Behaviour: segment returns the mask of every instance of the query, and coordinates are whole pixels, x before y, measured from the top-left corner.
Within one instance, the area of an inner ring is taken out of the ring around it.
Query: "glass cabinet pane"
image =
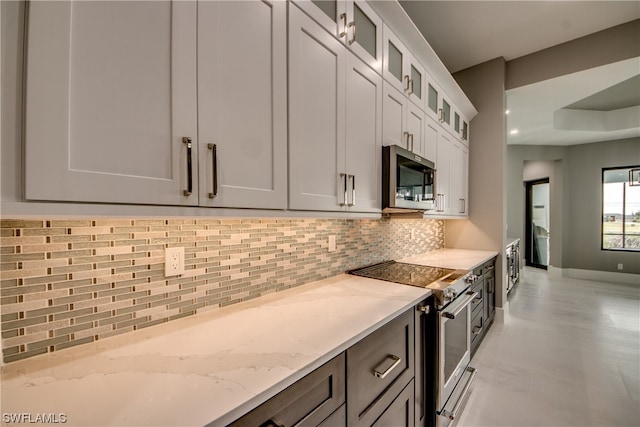
[[[445,100],[443,100],[443,120],[448,124],[450,124],[450,107],[449,103]]]
[[[402,70],[403,56],[400,50],[389,40],[388,59],[388,69],[392,75],[402,82]]]
[[[421,99],[421,74],[412,64],[411,66],[411,76],[413,87],[412,93],[420,99]]]
[[[460,117],[458,113],[454,113],[454,129],[457,133],[458,132],[460,131]]]
[[[376,58],[376,34],[377,30],[376,26],[362,10],[358,6],[354,4],[354,18],[356,35],[355,39],[359,45],[363,47],[373,58]]]
[[[335,22],[337,22],[337,0],[312,0],[313,3]]]
[[[430,83],[428,86],[428,105],[431,110],[435,113],[437,113],[438,97],[438,93],[435,89]]]
[[[468,126],[466,122],[463,122],[462,133],[462,139],[465,140],[468,138]]]

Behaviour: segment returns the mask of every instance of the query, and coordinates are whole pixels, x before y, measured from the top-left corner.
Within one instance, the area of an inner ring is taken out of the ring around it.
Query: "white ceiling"
[[[499,57],[504,57],[507,61],[617,25],[640,18],[640,1],[451,1],[401,0],[401,4],[448,69],[453,72]],[[511,112],[507,119],[507,140],[508,144],[568,145],[640,136],[640,124],[633,123],[634,110],[604,113],[594,119],[594,110],[588,118],[579,116],[579,110],[556,112],[630,78],[640,73],[640,63],[637,61],[620,65],[614,64],[537,83],[507,91],[507,104]],[[603,125],[597,130],[584,130],[583,123],[616,122],[614,126]],[[635,105],[640,104],[640,92],[635,97]],[[520,131],[514,136],[508,131],[516,128]],[[631,116],[631,128],[627,116]],[[634,101],[625,100],[626,105]],[[613,90],[608,94],[616,96]],[[617,102],[609,98],[608,102]]]

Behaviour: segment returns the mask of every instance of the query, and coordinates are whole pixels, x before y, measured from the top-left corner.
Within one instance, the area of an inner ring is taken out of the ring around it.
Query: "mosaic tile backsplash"
[[[199,313],[339,274],[346,270],[389,259],[396,259],[444,247],[444,222],[440,220],[354,219],[111,219],[65,220],[22,220],[2,219],[0,223],[0,288],[2,351],[4,363],[87,343]],[[179,277],[164,277],[164,248],[178,246],[185,247],[185,274]],[[328,253],[328,238],[331,234],[336,236],[337,251]]]

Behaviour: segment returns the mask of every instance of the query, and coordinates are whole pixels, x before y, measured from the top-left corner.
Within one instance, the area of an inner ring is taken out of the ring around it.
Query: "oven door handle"
[[[478,296],[477,292],[470,291],[465,294],[467,295],[465,298],[460,304],[460,306],[456,308],[453,312],[446,311],[442,313],[442,316],[448,319],[455,319],[457,315],[461,312]]]

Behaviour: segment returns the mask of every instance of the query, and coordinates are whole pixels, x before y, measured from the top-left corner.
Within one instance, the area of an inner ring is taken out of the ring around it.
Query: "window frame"
[[[640,165],[632,165],[630,166],[604,167],[601,170],[601,194],[600,205],[601,209],[600,222],[601,226],[600,237],[600,248],[602,251],[623,252],[631,252],[638,253],[640,252],[640,248],[628,248],[624,247],[626,234],[625,231],[626,225],[625,221],[626,213],[626,203],[627,199],[626,190],[623,189],[622,210],[622,233],[617,235],[622,235],[623,247],[621,248],[604,248],[604,239],[605,235],[604,230],[604,211],[605,207],[604,196],[605,172],[615,170],[631,170],[640,168]],[[628,178],[623,188],[626,188],[626,184],[630,182]]]

